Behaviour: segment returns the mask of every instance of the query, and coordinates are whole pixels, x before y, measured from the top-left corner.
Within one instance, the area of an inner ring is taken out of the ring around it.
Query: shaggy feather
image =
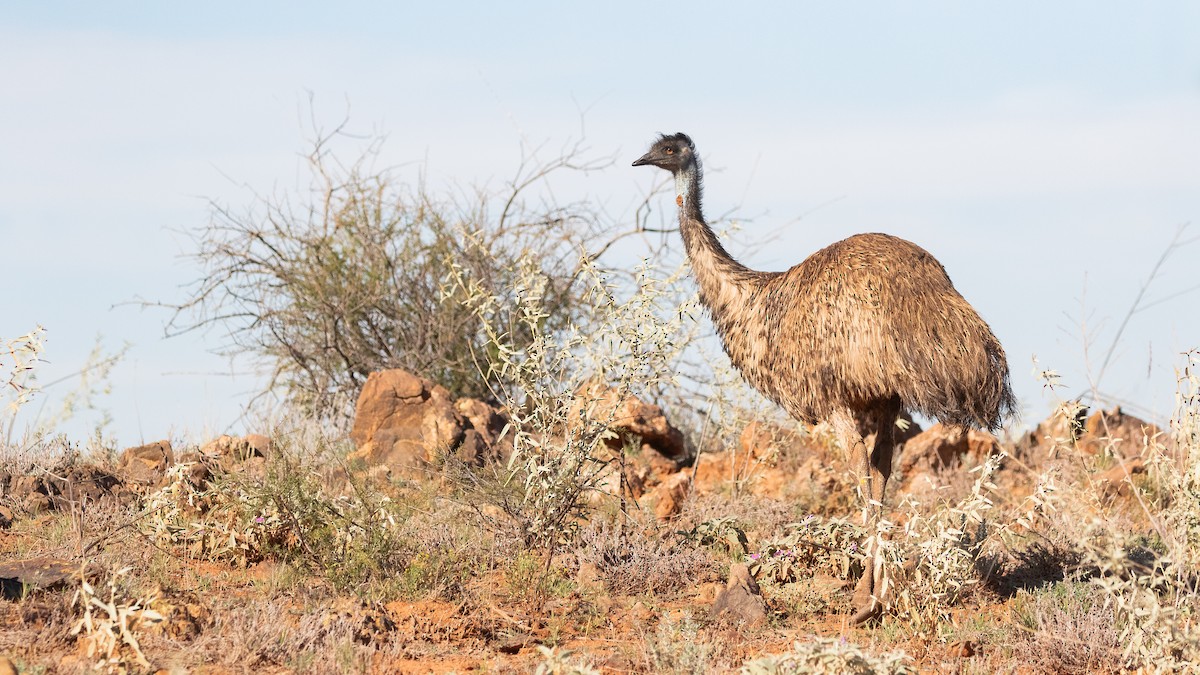
[[[676,179],[680,230],[704,306],[709,310],[728,356],[749,383],[802,422],[829,421],[854,464],[860,495],[868,520],[879,521],[895,445],[895,421],[905,409],[960,427],[980,426],[994,431],[1015,408],[1004,351],[988,326],[954,288],[942,265],[920,246],[886,234],[858,234],[820,250],[784,273],[751,271],[728,255],[702,214],[702,169],[692,140],[684,134],[662,135],[634,165],[652,165],[671,171]],[[887,572],[869,548],[864,573],[855,592],[855,625],[879,616],[888,587]]]

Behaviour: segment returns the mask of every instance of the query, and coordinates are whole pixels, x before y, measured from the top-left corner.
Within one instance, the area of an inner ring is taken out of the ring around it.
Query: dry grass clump
[[[716,576],[720,566],[709,552],[670,532],[657,533],[653,530],[597,520],[591,522],[580,531],[576,544],[575,555],[580,564],[594,565],[608,590],[615,594],[630,595],[653,594],[670,596]]]
[[[299,672],[368,672],[374,656],[379,653],[394,654],[403,647],[385,623],[386,615],[364,604],[359,611],[339,611],[339,607],[323,601],[298,609],[285,599],[280,598],[250,603],[226,606],[214,613],[213,625],[190,645],[189,651],[205,662],[240,668],[280,667]]]
[[[1035,592],[1021,591],[1013,598],[1010,612],[1016,624],[1027,633],[1017,636],[1024,644],[1021,649],[1027,664],[1047,672],[1078,673],[1115,672],[1122,669],[1120,632],[1114,607],[1106,602],[1104,592],[1087,582],[1065,581]]]
[[[495,566],[496,537],[473,526],[467,508],[429,493],[405,493],[389,485],[370,482],[342,469],[331,473],[342,476],[331,482],[328,464],[337,461],[337,455],[316,453],[311,445],[301,452],[290,448],[283,433],[274,456],[258,471],[244,471],[196,481],[193,464],[180,464],[168,471],[166,484],[146,499],[148,517],[139,522],[140,531],[159,546],[183,556],[242,567],[268,559],[295,566],[328,580],[336,589],[383,597],[421,597],[429,595],[457,595],[467,579]]]
[[[704,636],[700,624],[687,613],[675,620],[668,615],[662,617],[652,634],[646,636],[643,641],[642,664],[646,672],[679,675],[702,675],[713,671],[718,647]]]
[[[600,672],[585,661],[574,658],[574,651],[557,647],[548,647],[540,645],[537,648],[542,658],[534,672],[536,675],[599,675]]]

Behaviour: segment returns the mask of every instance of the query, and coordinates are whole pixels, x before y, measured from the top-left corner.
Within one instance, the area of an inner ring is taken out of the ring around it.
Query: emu
[[[916,412],[960,428],[979,427],[994,431],[1016,409],[1005,354],[989,327],[955,289],[940,262],[914,243],[882,233],[858,234],[824,248],[783,273],[750,270],[730,256],[707,223],[702,212],[702,168],[695,146],[687,134],[662,135],[633,166],[654,165],[675,175],[679,228],[703,304],[707,308],[729,358],[748,382],[798,420],[810,424],[827,420],[854,465],[868,525],[877,525],[892,464],[895,422],[903,412]],[[855,590],[853,624],[858,625],[881,616],[886,588],[884,567],[868,544],[864,573]]]

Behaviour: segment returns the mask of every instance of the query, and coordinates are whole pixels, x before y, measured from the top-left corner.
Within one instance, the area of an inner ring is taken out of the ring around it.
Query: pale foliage
[[[906,675],[916,672],[908,665],[909,657],[901,651],[873,655],[843,638],[825,638],[817,637],[808,642],[796,642],[791,651],[783,654],[766,656],[746,663],[741,668],[742,675]]]
[[[538,644],[537,649],[543,658],[534,671],[535,675],[599,675],[600,672],[589,664],[570,658],[574,655],[573,651],[556,647],[548,647]]]
[[[126,567],[114,572],[108,583],[107,598],[102,597],[82,574],[79,588],[73,599],[73,604],[81,608],[82,615],[71,629],[71,635],[77,636],[84,645],[84,655],[94,661],[94,669],[112,673],[129,672],[131,664],[147,670],[152,667],[142,650],[138,636],[143,630],[164,621],[165,617],[153,608],[158,596],[154,593],[131,599],[117,589],[117,580],[133,571],[133,567]]]
[[[620,286],[583,256],[580,282],[590,309],[586,323],[573,319],[553,332],[547,328],[548,280],[532,260],[521,260],[514,276],[518,283],[506,298],[492,293],[464,268],[456,267],[443,293],[475,311],[484,321],[488,358],[478,360],[486,380],[498,383],[492,393],[509,412],[513,450],[506,468],[492,477],[466,467],[467,482],[475,484],[481,496],[497,504],[528,542],[557,544],[585,504],[585,496],[597,488],[619,460],[608,449],[618,408],[588,395],[589,385],[600,377],[619,401],[670,384],[681,354],[687,343],[682,310],[670,289],[684,273],[679,269],[664,275],[647,261],[637,271],[632,292],[622,295]],[[516,324],[496,320],[504,315],[516,317]]]

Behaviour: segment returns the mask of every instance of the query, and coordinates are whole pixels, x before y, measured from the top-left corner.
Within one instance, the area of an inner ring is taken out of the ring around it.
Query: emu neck
[[[702,212],[701,170],[694,164],[676,174],[677,202],[679,209],[680,230],[693,272],[700,289],[700,298],[716,318],[724,316],[725,307],[741,303],[750,290],[754,280],[759,274],[745,267],[730,256],[706,222]]]

